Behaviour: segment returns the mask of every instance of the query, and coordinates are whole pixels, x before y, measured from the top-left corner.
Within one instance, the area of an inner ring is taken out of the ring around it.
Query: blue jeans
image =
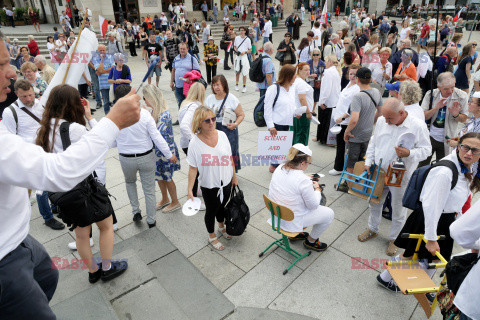
[[[178,107],[180,108],[181,104],[186,97],[184,96],[183,91],[183,87],[180,88],[176,87],[175,88],[175,92],[174,92],[176,99],[178,103]]]
[[[106,116],[110,110],[109,94],[109,90],[111,89],[100,89],[100,90],[102,97],[103,102],[103,106],[105,113]]]
[[[48,197],[48,193],[44,191],[41,195],[36,195],[37,202],[39,210],[40,213],[45,221],[46,222],[52,219],[53,218],[53,214],[50,207]]]
[[[264,44],[269,41],[270,41],[269,37],[263,37],[263,44]]]
[[[94,89],[96,102],[97,102],[97,105],[102,105],[102,102],[100,94],[99,84],[98,77],[95,72],[95,70],[89,67],[89,71],[91,76],[91,81]]]

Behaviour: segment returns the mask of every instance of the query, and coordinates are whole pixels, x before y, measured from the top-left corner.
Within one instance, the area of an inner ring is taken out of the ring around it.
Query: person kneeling
[[[320,251],[326,250],[327,244],[319,241],[319,237],[330,225],[334,218],[334,213],[332,209],[320,205],[321,195],[321,189],[317,182],[313,181],[304,173],[311,161],[312,152],[310,148],[302,144],[298,143],[291,147],[287,156],[287,162],[277,167],[272,176],[269,188],[269,198],[278,204],[286,207],[292,210],[295,218],[291,221],[286,221],[282,219],[280,225],[283,230],[290,232],[300,232],[300,234],[289,240],[295,240],[304,239],[304,247],[311,250]],[[311,233],[303,232],[303,228],[313,226]]]

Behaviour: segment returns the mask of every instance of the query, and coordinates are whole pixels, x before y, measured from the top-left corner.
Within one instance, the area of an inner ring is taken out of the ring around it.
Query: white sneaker
[[[239,86],[237,85],[235,85],[235,90],[238,91],[239,91]]]
[[[245,85],[242,90],[242,93],[245,93],[247,91]]]
[[[201,205],[199,211],[205,211],[206,209],[206,207],[203,201],[202,200]]]
[[[77,250],[76,243],[75,241],[68,243],[68,248],[72,250]],[[93,247],[94,245],[93,239],[91,237],[90,239],[90,247]]]
[[[115,224],[113,224],[113,231],[117,231],[118,230],[118,226],[115,222]]]
[[[329,171],[329,174],[333,176],[339,175],[343,172],[342,171],[338,171],[334,169],[333,169]]]

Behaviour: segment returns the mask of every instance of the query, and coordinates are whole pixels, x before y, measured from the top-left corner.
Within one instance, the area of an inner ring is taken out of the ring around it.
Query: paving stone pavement
[[[93,287],[88,284],[86,271],[60,270],[60,283],[52,302],[59,316],[78,299],[95,301],[103,297],[112,302],[111,306],[99,305],[99,312],[103,312],[104,318],[145,319],[154,314],[163,319],[203,319],[202,304],[208,304],[208,293],[218,289],[229,299],[219,303],[219,314],[225,310],[236,309],[227,319],[305,319],[309,317],[320,319],[426,319],[415,298],[389,292],[377,286],[375,278],[383,269],[371,262],[388,258],[385,254],[389,221],[383,220],[378,238],[366,243],[357,242],[356,237],[366,226],[368,215],[367,201],[333,190],[338,177],[329,176],[328,171],[333,168],[335,149],[310,142],[314,155],[308,172],[320,172],[326,175],[321,182],[326,184],[327,205],[335,210],[335,220],[329,229],[322,235],[321,240],[329,243],[329,249],[322,253],[315,253],[300,262],[284,277],[281,272],[292,262],[280,249],[272,249],[260,259],[257,254],[265,249],[277,236],[266,223],[268,213],[263,204],[262,194],[267,193],[271,175],[266,166],[244,166],[239,173],[240,188],[244,191],[252,217],[245,234],[228,241],[221,238],[226,249],[219,253],[207,245],[207,237],[202,214],[187,218],[179,211],[172,213],[157,212],[157,233],[147,232],[145,220],[138,224],[132,222],[132,215],[116,149],[110,150],[107,155],[107,187],[117,200],[112,200],[117,215],[119,229],[115,233],[114,255],[121,253],[120,258],[129,258],[130,269],[113,283]],[[235,76],[233,71],[224,71],[220,65],[217,73],[226,75],[232,94],[238,97],[247,117],[240,126],[240,150],[242,154],[256,155],[257,132],[264,129],[254,126],[252,113],[259,96],[254,84],[248,80],[246,93],[234,92]],[[74,240],[73,233],[67,230],[53,231],[46,227],[34,202],[32,209],[30,233],[45,245],[51,256],[69,259],[79,258],[78,253],[67,249],[67,243]],[[180,152],[181,171],[174,174],[179,200],[185,203],[188,167],[184,154]],[[174,95],[169,86],[170,72],[163,71],[159,86],[162,90],[174,119],[177,119],[178,109]],[[146,71],[146,65],[140,56],[129,59],[128,64],[133,73],[133,87],[138,86]],[[212,283],[170,283],[176,274],[184,272],[190,274],[195,273],[197,269]],[[98,252],[98,228],[93,227],[94,253]],[[273,38],[276,46],[283,37],[283,31],[276,31]],[[145,215],[144,197],[139,184],[139,194],[142,211]],[[178,126],[174,126],[175,139],[178,145],[180,136]],[[186,301],[183,296],[190,291],[196,293],[187,296],[197,301]],[[307,20],[300,34],[305,34],[310,24]],[[301,244],[293,244],[294,249],[305,252]],[[165,309],[158,307],[158,299],[164,299]],[[94,117],[101,118],[104,111],[98,110]],[[310,131],[312,138],[317,130],[313,124]],[[438,308],[432,319],[440,319]],[[474,32],[474,39],[480,39],[480,32]],[[186,257],[191,264],[179,263]],[[281,311],[290,312],[298,315],[284,315]],[[161,195],[157,186],[157,202]],[[456,252],[464,251],[456,246]],[[279,64],[275,61],[278,75]],[[96,103],[90,98],[92,107]],[[84,319],[91,318],[85,313]],[[141,285],[133,287],[134,282]]]

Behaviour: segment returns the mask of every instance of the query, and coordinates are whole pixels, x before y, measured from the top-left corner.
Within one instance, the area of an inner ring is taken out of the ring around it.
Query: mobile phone
[[[320,178],[320,176],[316,173],[315,173],[311,175],[311,180],[314,181],[318,182]]]
[[[87,105],[87,102],[85,98],[81,98],[82,105],[85,106]]]

